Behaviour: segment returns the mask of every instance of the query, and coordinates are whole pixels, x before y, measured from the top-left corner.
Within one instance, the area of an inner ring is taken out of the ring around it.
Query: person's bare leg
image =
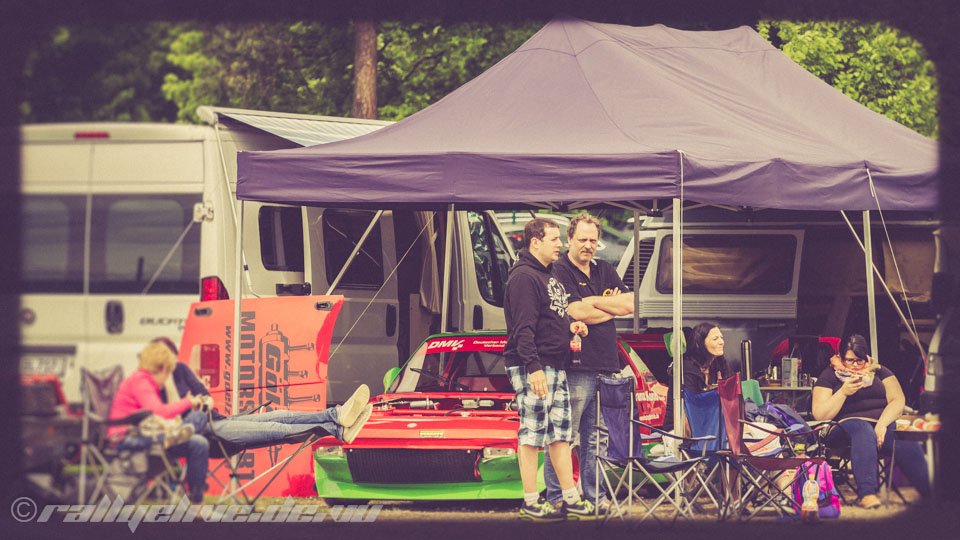
[[[519,445],[518,458],[519,463],[521,480],[524,493],[534,493],[538,492],[537,485],[537,473],[541,448],[528,445]],[[569,454],[568,456],[568,465],[569,463]]]
[[[573,480],[571,450],[568,442],[563,441],[556,441],[549,444],[547,448],[559,482],[561,489],[568,489],[576,485]]]

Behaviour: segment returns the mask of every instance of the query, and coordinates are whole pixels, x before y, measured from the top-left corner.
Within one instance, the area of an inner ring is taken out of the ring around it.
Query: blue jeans
[[[921,495],[927,496],[930,491],[930,481],[923,450],[919,442],[914,441],[896,440],[893,425],[889,426],[882,447],[878,449],[876,435],[874,431],[874,424],[861,419],[849,419],[840,423],[843,432],[850,440],[850,459],[859,497],[877,493],[879,488],[878,483],[878,456],[881,451],[889,456],[895,444],[895,463]],[[836,441],[831,436],[831,445]]]
[[[596,398],[596,373],[588,372],[566,371],[572,417],[572,429],[575,438],[579,440],[578,454],[581,485],[585,499],[597,504],[596,479],[596,427],[597,423]],[[548,501],[555,503],[563,499],[557,476],[549,457],[549,452],[544,452],[544,474],[546,486],[546,496]]]
[[[338,409],[333,407],[317,412],[304,412],[279,410],[262,413],[229,417],[214,421],[209,425],[213,432],[226,441],[240,445],[259,445],[273,442],[280,444],[286,436],[303,432],[311,428],[320,428],[342,440],[342,428],[338,422]]]

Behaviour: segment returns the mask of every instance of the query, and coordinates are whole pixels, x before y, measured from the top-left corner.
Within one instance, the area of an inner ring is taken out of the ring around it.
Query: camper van
[[[32,374],[53,373],[61,378],[68,402],[80,402],[80,368],[99,369],[120,363],[127,374],[136,367],[136,354],[151,337],[168,336],[179,342],[195,303],[231,299],[237,292],[235,254],[236,223],[243,221],[243,298],[265,298],[331,293],[346,297],[333,332],[327,400],[344,400],[358,383],[378,384],[384,372],[408,356],[409,349],[435,330],[439,319],[439,274],[442,260],[444,215],[408,212],[384,212],[333,290],[329,288],[376,212],[248,203],[235,201],[236,156],[239,151],[280,149],[331,142],[369,133],[390,122],[203,107],[197,111],[205,125],[95,123],[31,125],[21,127],[22,217],[21,371]],[[501,302],[507,269],[514,254],[491,213],[459,211],[455,218],[454,251],[450,329],[503,329]],[[195,357],[199,352],[191,345],[180,357]]]
[[[802,369],[815,377],[824,366],[823,351],[816,351],[816,336],[842,337],[854,333],[869,335],[864,254],[841,214],[760,210],[738,211],[700,206],[684,212],[683,237],[683,325],[689,328],[702,321],[719,322],[725,335],[726,358],[740,364],[742,342],[749,340],[750,375],[760,375],[781,351],[784,340],[803,349],[813,337],[813,350],[787,350],[787,356],[807,352]],[[874,263],[896,300],[895,306],[879,282],[876,287],[880,359],[898,375],[910,399],[923,383],[923,363],[909,326],[913,326],[925,351],[935,324],[930,301],[934,256],[933,232],[937,223],[928,215],[886,215],[887,234],[875,218],[873,225]],[[625,283],[639,292],[638,331],[668,333],[672,327],[672,260],[674,243],[671,216],[646,217],[639,228],[636,258],[632,239],[617,268]],[[665,377],[668,358],[647,361],[657,378]],[[625,317],[616,320],[622,332],[633,332],[633,319]],[[847,214],[855,230],[862,237],[861,214]],[[897,309],[911,322],[903,323]]]

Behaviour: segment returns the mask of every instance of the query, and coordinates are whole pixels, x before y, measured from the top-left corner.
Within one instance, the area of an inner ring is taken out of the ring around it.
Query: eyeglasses
[[[843,357],[842,361],[845,365],[854,366],[862,366],[868,363],[868,359],[854,358],[849,358]]]

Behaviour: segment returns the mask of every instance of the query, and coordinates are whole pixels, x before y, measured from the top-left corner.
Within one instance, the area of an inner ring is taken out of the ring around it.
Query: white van
[[[80,402],[79,367],[97,369],[121,363],[128,374],[136,366],[136,353],[151,337],[168,336],[178,342],[193,302],[229,298],[235,289],[236,152],[288,148],[342,140],[374,131],[390,122],[203,107],[197,113],[208,125],[94,123],[31,125],[21,127],[23,213],[22,220],[21,371],[28,373],[55,373],[61,377],[68,402]],[[334,292],[347,296],[334,333],[334,347],[343,342],[332,361],[327,400],[338,401],[344,391],[362,381],[372,386],[436,325],[437,292],[427,283],[428,308],[422,309],[420,280],[435,278],[419,250],[412,250],[405,264],[395,268],[421,228],[414,213],[386,213]],[[325,293],[374,213],[366,211],[306,208],[250,202],[244,203],[245,298]],[[503,328],[502,290],[512,253],[491,213],[457,212],[452,296],[456,297],[449,327],[461,329]],[[434,216],[438,250],[442,252],[441,216]],[[323,254],[305,268],[304,253]]]

